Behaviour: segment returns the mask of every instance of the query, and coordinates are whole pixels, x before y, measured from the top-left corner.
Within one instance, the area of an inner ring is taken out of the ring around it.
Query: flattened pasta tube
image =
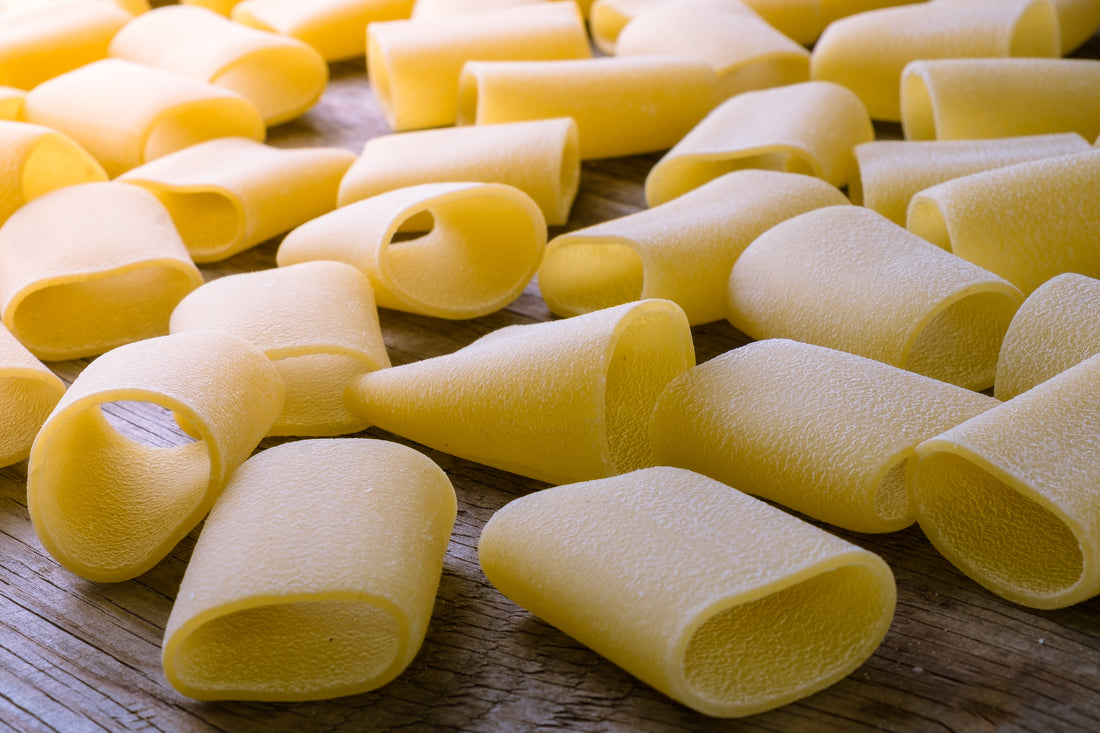
[[[196,262],[210,262],[225,259],[336,208],[338,185],[355,158],[352,152],[337,148],[276,148],[246,138],[228,137],[208,141],[177,151],[125,173],[118,180],[140,186],[155,195],[169,211],[189,252]]]
[[[836,84],[817,81],[740,94],[724,102],[712,111],[681,140],[650,170],[645,182],[646,201],[651,207],[670,200],[720,175],[743,168],[761,168],[814,175],[837,187],[844,186],[855,173],[854,146],[874,139],[874,131],[866,110],[854,93]]]
[[[639,56],[551,61],[469,61],[464,67],[460,81],[459,124],[486,124],[567,116],[578,122],[581,159],[617,157],[669,149],[713,108],[718,99],[717,76],[709,65],[695,58],[671,56]]]
[[[81,577],[98,582],[122,581],[138,576],[158,563],[208,512],[228,475],[247,458],[279,414],[283,399],[283,385],[272,363],[255,347],[232,335],[206,331],[158,337],[122,346],[99,357],[81,372],[44,424],[32,447],[28,471],[27,497],[30,516],[41,543],[58,562]],[[105,417],[102,407],[118,401],[140,401],[172,412],[197,440],[172,446],[150,445],[118,431]]]
[[[691,332],[681,308],[667,301],[649,299],[568,319],[500,329],[453,353],[366,374],[353,384],[348,395],[350,408],[373,425],[448,453],[540,480],[557,483],[597,478],[649,465],[648,418],[658,394],[671,379],[695,364]]]
[[[739,254],[758,236],[780,221],[815,208],[849,203],[837,189],[814,177],[772,171],[742,170],[719,177],[668,203],[558,236],[550,242],[539,271],[539,288],[552,313],[570,316],[645,298],[666,298],[682,306],[692,326],[725,318],[729,273]]]
[[[281,414],[269,431],[270,435],[328,436],[359,432],[369,425],[349,412],[343,396],[350,381],[365,372],[390,366],[369,281],[356,268],[340,262],[320,261],[221,277],[203,285],[184,298],[171,313],[170,332],[210,329],[232,333],[255,344],[272,360],[286,386],[286,400]]]
[[[730,487],[690,471],[657,466],[611,478],[550,488],[515,500],[496,513],[485,526],[478,544],[479,561],[489,581],[508,598],[679,702],[710,716],[741,717],[775,708],[830,686],[857,669],[878,648],[892,621],[897,594],[893,574],[881,558]]]
[[[61,398],[66,388],[63,382],[23,346],[6,327],[0,325],[0,466],[7,466],[22,460],[28,456],[34,439],[48,416]]]
[[[92,356],[127,343],[168,333],[169,314],[182,297],[203,283],[202,276],[188,254],[166,210],[152,195],[133,186],[107,182],[67,186],[36,198],[11,216],[0,231],[0,306],[3,322],[39,359],[58,360]]]
[[[440,183],[402,188],[345,206],[300,226],[286,236],[276,253],[279,266],[324,259],[341,261],[358,267],[370,280],[379,306],[443,318],[460,319],[477,317],[498,310],[517,298],[536,272],[543,255],[547,235],[545,222],[536,204],[520,190],[502,184]],[[426,214],[431,229],[410,240],[394,241],[403,226],[423,221]]]
[[[853,354],[785,339],[766,339],[729,351],[680,375],[661,393],[651,419],[651,442],[656,463],[690,469],[828,523],[858,532],[892,532],[906,527],[915,520],[906,485],[907,470],[917,444],[1001,403],[997,399]]]
[[[241,94],[255,105],[267,125],[274,125],[297,117],[310,108],[322,95],[328,79],[328,67],[321,55],[306,43],[289,37],[244,26],[203,8],[178,5],[160,7],[142,15],[127,24],[113,39],[109,48],[109,55],[181,73]]]
[[[167,680],[181,693],[197,699],[315,700],[359,693],[380,687],[398,676],[414,658],[426,634],[457,509],[455,492],[445,473],[425,455],[390,441],[351,438],[299,441],[270,448],[253,456],[233,474],[204,524],[165,629],[162,659]]]
[[[910,233],[871,210],[853,205],[815,210],[789,219],[764,233],[743,252],[730,274],[728,320],[752,338],[789,338],[854,353],[977,391],[992,386],[1001,340],[1024,295],[1011,283]]]

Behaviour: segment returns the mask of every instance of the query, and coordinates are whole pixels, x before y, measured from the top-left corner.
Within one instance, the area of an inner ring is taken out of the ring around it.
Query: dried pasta
[[[426,634],[440,580],[444,556],[457,513],[455,491],[445,473],[428,458],[410,448],[388,441],[349,438],[299,441],[270,448],[250,458],[233,474],[204,524],[165,629],[162,659],[166,679],[180,692],[193,698],[301,701],[355,694],[381,687],[399,675],[414,658]]]
[[[524,5],[541,4],[552,0],[415,0],[410,17],[414,19],[438,18],[471,13],[479,13]],[[573,0],[563,0],[569,2]]]
[[[5,121],[17,121],[21,119],[23,106],[26,93],[25,90],[0,85],[0,120]]]
[[[654,467],[611,478],[550,488],[515,500],[494,514],[483,529],[478,545],[479,561],[489,581],[511,600],[679,702],[710,716],[741,717],[776,708],[830,686],[858,668],[878,648],[893,618],[897,592],[892,572],[881,558],[730,487],[681,468]]]
[[[1083,45],[1100,27],[1100,4],[1094,0],[1052,0],[1059,18],[1061,33],[1061,54],[1066,55]]]
[[[29,352],[11,333],[6,327],[0,325],[0,466],[7,466],[27,458],[35,437],[45,421],[65,392],[65,383]]]
[[[230,16],[234,7],[243,0],[179,0],[179,4],[201,7],[212,11],[226,17]]]

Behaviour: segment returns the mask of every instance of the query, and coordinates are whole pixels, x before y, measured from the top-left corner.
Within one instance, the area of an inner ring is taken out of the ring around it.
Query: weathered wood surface
[[[544,485],[414,445],[438,462],[452,479],[459,499],[458,520],[446,559],[435,612],[424,645],[409,669],[391,684],[373,693],[305,704],[200,703],[178,695],[166,684],[159,661],[162,633],[197,530],[154,569],[136,580],[115,584],[86,583],[58,566],[40,547],[26,513],[26,462],[0,469],[0,722],[14,730],[43,731],[368,731],[375,730],[764,731],[1100,731],[1100,597],[1061,611],[1038,612],[1010,604],[981,589],[942,558],[916,528],[881,537],[838,533],[879,554],[893,567],[898,583],[898,613],[882,646],[859,670],[830,689],[769,713],[734,721],[709,719],[677,704],[503,598],[487,582],[477,565],[476,544],[480,529],[497,508]],[[304,118],[271,130],[270,142],[288,146],[331,144],[357,151],[368,138],[386,131],[359,61],[333,65],[333,79],[323,101]],[[551,318],[533,285],[513,305],[498,313],[471,321],[451,322],[381,311],[384,338],[395,364],[447,353],[498,327]],[[585,164],[581,190],[569,224],[551,234],[631,212],[643,206],[641,182],[658,155]],[[725,323],[694,329],[700,362],[744,343],[747,339]],[[202,269],[208,277],[274,266],[275,241]],[[170,429],[147,410],[121,405],[115,416],[151,436],[169,439]],[[78,374],[84,361],[51,364],[68,382]],[[364,435],[401,440],[373,429]]]

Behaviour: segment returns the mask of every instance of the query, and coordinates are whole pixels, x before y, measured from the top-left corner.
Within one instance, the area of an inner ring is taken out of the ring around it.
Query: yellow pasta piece
[[[915,518],[906,487],[907,468],[918,444],[1000,403],[994,398],[860,356],[791,340],[769,339],[734,349],[680,375],[661,393],[651,419],[651,442],[656,463],[689,469],[839,527],[860,532],[892,532],[910,525]]]
[[[1100,250],[1096,246],[1096,233],[1100,228],[1100,150],[1093,148],[1084,152],[1026,162],[948,181],[914,195],[908,212],[907,229],[1012,282],[1027,294],[1055,275],[1069,271],[1100,278]]]
[[[548,225],[565,225],[581,180],[577,125],[570,117],[501,124],[455,127],[382,135],[370,139],[339,185],[338,204],[342,206],[399,188],[425,183],[463,181],[506,184],[519,189],[532,198],[539,207]]]
[[[367,64],[369,78],[383,112],[391,128],[397,131],[455,124],[459,105],[459,79],[465,62],[472,59],[490,60],[585,59],[591,55],[584,23],[574,2],[552,2],[506,9],[485,13],[460,15],[450,18],[396,21],[373,24],[367,30]]]
[[[25,123],[0,121],[0,224],[26,202],[60,187],[74,184],[107,180],[107,176],[98,162],[69,137],[45,127]]]
[[[524,5],[541,4],[552,0],[415,0],[411,14],[411,19],[439,18],[471,13],[479,13]],[[572,0],[562,0],[566,2],[572,2]]]
[[[483,529],[478,545],[479,561],[489,581],[511,600],[679,702],[710,716],[741,717],[775,708],[830,686],[857,669],[878,648],[893,618],[897,589],[890,568],[876,555],[716,481],[680,468],[654,467],[611,478],[551,488],[517,499],[495,513]]]
[[[921,239],[869,209],[850,205],[815,210],[789,219],[764,233],[741,254],[730,275],[728,320],[752,338],[789,338],[854,353],[969,389],[980,390],[993,386],[999,344],[1024,296],[1015,286],[994,274]]]
[[[355,438],[299,441],[274,447],[253,456],[234,473],[204,523],[165,629],[162,660],[167,679],[180,693],[203,700],[231,699],[295,701],[322,699],[365,692],[389,683],[407,667],[422,645],[433,610],[445,553],[457,513],[456,493],[445,473],[426,456],[394,442]]]
[[[650,171],[644,184],[648,206],[655,206],[670,200],[724,173],[745,168],[762,168],[814,175],[838,187],[846,185],[855,172],[854,146],[874,139],[874,130],[865,108],[853,92],[837,84],[817,81],[740,94],[720,104],[670,150]]]
[[[100,582],[122,581],[138,576],[158,563],[207,513],[230,473],[248,457],[280,412],[284,386],[270,361],[255,346],[228,334],[206,331],[153,338],[119,347],[96,359],[80,373],[44,424],[33,445],[29,461],[27,491],[29,513],[40,542],[61,565],[85,579]],[[141,401],[173,412],[197,439],[174,446],[150,445],[119,432],[105,417],[102,406],[119,401]]]
[[[1095,0],[1052,0],[1060,21],[1061,35],[1061,55],[1066,55],[1083,45],[1100,27],[1100,3]]]
[[[21,120],[23,107],[26,91],[12,87],[4,86],[0,86],[0,120],[7,121]]]
[[[1090,141],[1100,136],[1100,59],[1035,59],[939,59],[911,62],[904,70],[901,82],[903,131],[909,140],[991,138],[1076,131]]]
[[[97,2],[105,4],[111,4],[124,10],[133,16],[146,12],[151,8],[149,0],[82,0],[86,2]],[[9,11],[62,3],[69,0],[0,0],[0,13]]]
[[[837,189],[814,177],[770,171],[742,170],[722,176],[660,206],[563,234],[550,241],[539,272],[539,288],[551,312],[568,317],[644,298],[664,298],[680,304],[692,326],[725,318],[729,274],[739,254],[758,236],[780,221],[815,208],[849,203]]]
[[[401,188],[341,208],[306,223],[289,233],[278,248],[277,261],[280,266],[315,260],[336,260],[356,266],[370,279],[379,306],[450,319],[474,318],[500,309],[517,298],[534,275],[543,256],[547,236],[545,222],[536,204],[519,190],[502,184],[438,183]],[[411,240],[393,241],[403,226],[427,214],[432,228]]]
[[[277,148],[245,138],[230,137],[211,140],[172,153],[123,174],[118,180],[143,187],[153,193],[169,211],[193,259],[199,263],[222,260],[335,209],[341,179],[355,159],[353,152],[337,148]]]
[[[180,4],[185,5],[191,5],[208,9],[221,15],[226,17],[230,16],[234,7],[243,0],[179,0]]]
[[[65,392],[65,383],[28,351],[4,326],[0,325],[0,466],[7,466],[27,458],[35,437],[48,416]]]
[[[883,140],[863,143],[854,148],[858,170],[849,183],[849,195],[854,203],[866,206],[904,227],[910,199],[921,190],[952,179],[1021,162],[1084,151],[1089,148],[1089,142],[1076,133],[1062,133],[981,140],[931,141],[905,141]]]
[[[599,478],[649,465],[648,417],[659,393],[671,379],[694,365],[694,349],[689,326],[681,309],[669,301],[647,300],[562,320],[500,329],[451,354],[368,373],[352,385],[348,394],[350,408],[371,424],[451,454],[533,478],[556,483]]]
[[[617,157],[668,149],[702,119],[717,103],[717,76],[707,63],[688,57],[666,56],[625,57],[546,61],[470,61],[464,66],[460,82],[458,123],[487,124],[567,116],[574,118],[579,128],[581,159]]]
[[[919,445],[911,489],[919,525],[938,550],[961,571],[991,591],[1015,603],[1037,608],[1061,608],[1100,594],[1100,463],[1096,437],[1100,432],[1100,356],[1093,356],[1010,400]]]

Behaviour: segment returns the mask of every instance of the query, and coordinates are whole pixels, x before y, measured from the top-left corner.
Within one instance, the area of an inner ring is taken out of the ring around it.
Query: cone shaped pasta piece
[[[390,366],[369,281],[356,268],[340,262],[320,261],[221,277],[200,287],[183,299],[171,314],[171,333],[205,329],[229,332],[256,345],[273,361],[287,388],[283,411],[268,434],[323,436],[355,433],[369,426],[349,412],[345,404],[344,391],[352,379],[366,372]]]
[[[707,63],[686,56],[638,56],[550,61],[470,61],[464,67],[460,83],[459,124],[487,124],[569,116],[578,124],[581,159],[618,157],[669,149],[698,123],[717,103],[717,76]]]
[[[436,19],[395,21],[370,25],[367,32],[367,62],[369,78],[388,123],[396,131],[455,124],[459,105],[459,77],[467,60],[515,60],[586,59],[591,55],[584,23],[574,2],[551,2],[484,13]]]
[[[687,468],[838,527],[861,532],[889,532],[903,529],[915,520],[906,485],[907,468],[918,444],[1000,403],[994,398],[860,356],[786,339],[767,339],[734,349],[681,374],[663,390],[651,417],[651,442],[656,463]]]
[[[728,320],[752,338],[789,338],[857,354],[969,389],[980,390],[993,386],[999,344],[1024,296],[1013,284],[917,237],[871,210],[855,206],[821,208],[789,219],[764,233],[741,254],[730,275]]]
[[[368,691],[386,684],[402,672],[414,658],[426,634],[457,509],[455,491],[445,473],[425,455],[387,440],[353,439],[303,440],[270,448],[253,456],[233,474],[204,524],[165,629],[162,659],[167,680],[181,693],[197,699],[316,700]]]
[[[379,306],[443,318],[460,319],[477,317],[499,310],[519,296],[534,275],[542,259],[547,236],[545,222],[536,204],[525,193],[504,184],[440,183],[406,187],[345,206],[296,228],[284,238],[276,257],[280,266],[315,260],[335,260],[356,266],[369,278]],[[431,229],[408,241],[393,241],[403,225],[429,214]]]
[[[366,374],[353,384],[348,394],[350,408],[373,425],[451,454],[540,480],[557,483],[598,478],[649,465],[648,418],[658,394],[671,379],[694,365],[694,350],[689,327],[681,309],[670,302],[651,299],[558,321],[509,327],[493,332],[457,352]]]
[[[354,153],[340,148],[276,148],[247,138],[229,137],[212,140],[177,151],[124,173],[118,180],[141,186],[157,197],[170,213],[189,252],[196,262],[210,262],[227,258],[335,209],[341,179],[355,159]]]
[[[321,55],[305,42],[282,35],[259,30],[236,23],[208,9],[176,5],[160,7],[133,20],[114,37],[108,50],[111,56],[149,65],[187,75],[241,94],[258,109],[267,125],[274,125],[300,116],[321,97],[328,80],[328,67]]]
[[[207,513],[229,474],[248,457],[282,409],[284,387],[273,365],[255,346],[228,334],[206,331],[158,337],[122,346],[96,359],[78,376],[44,424],[32,447],[28,471],[28,506],[37,536],[52,556],[67,569],[88,580],[110,582],[134,578],[157,564]],[[171,411],[197,440],[173,446],[149,445],[120,432],[104,417],[103,405],[119,401],[141,401]]]
[[[1062,55],[1066,55],[1075,50],[1086,42],[1100,27],[1100,3],[1095,0],[1052,0],[1060,21],[1062,49]]]
[[[910,199],[921,190],[952,179],[1021,162],[1089,150],[1089,142],[1075,132],[979,140],[935,141],[906,141],[880,140],[860,144],[854,149],[859,173],[849,181],[849,193],[854,203],[866,206],[904,227]]]
[[[558,236],[549,243],[539,274],[539,288],[552,313],[570,316],[645,298],[664,298],[680,304],[692,326],[725,318],[729,273],[741,252],[759,235],[781,221],[814,208],[847,204],[847,199],[837,189],[814,177],[772,171],[742,170],[719,177],[674,200],[657,207]]]
[[[24,101],[26,93],[24,90],[6,86],[0,86],[0,120],[7,121],[16,121],[21,119]]]
[[[862,664],[880,644],[892,620],[896,598],[895,580],[887,564],[875,555],[721,483],[684,469],[657,466],[610,478],[550,488],[515,500],[496,513],[485,526],[478,544],[479,560],[488,580],[508,598],[681,703],[711,716],[734,717],[751,715],[797,700],[841,680]]]
[[[1096,442],[1100,431],[1100,356],[1093,356],[1010,400],[919,445],[911,491],[920,527],[941,553],[967,575],[994,593],[1016,603],[1037,608],[1061,608],[1100,594],[1100,451]]]
[[[203,283],[202,276],[184,248],[166,210],[152,195],[133,186],[107,182],[67,186],[36,198],[11,216],[0,231],[0,310],[4,324],[38,358],[48,360],[71,359],[95,355],[129,342],[166,334],[171,311],[183,296]]]
[[[1026,162],[945,182],[916,194],[909,205],[907,229],[1010,281],[1027,294],[1051,277],[1068,271],[1100,278],[1100,251],[1095,244],[1100,222],[1100,151],[1094,148],[1084,152]]]
[[[549,225],[565,225],[578,190],[580,178],[579,142],[576,124],[570,117],[500,124],[442,128],[377,136],[369,140],[340,183],[338,203],[342,206],[399,188],[433,182],[476,182],[505,184],[520,189],[536,202]]]
[[[762,168],[814,175],[837,187],[844,186],[855,173],[854,146],[874,139],[874,131],[865,109],[854,93],[836,84],[817,81],[740,94],[718,106],[667,153],[650,171],[644,184],[648,206],[656,206],[683,194],[707,181],[731,171],[746,168]]]
[[[1100,132],[1100,59],[936,59],[911,62],[904,70],[901,83],[903,128],[905,137],[912,140],[941,139],[971,139],[1069,132],[1076,132],[1093,141]]]
[[[6,327],[0,326],[0,466],[7,466],[22,460],[28,456],[35,437],[48,416],[65,392],[65,384],[51,371],[28,351],[10,332]]]

